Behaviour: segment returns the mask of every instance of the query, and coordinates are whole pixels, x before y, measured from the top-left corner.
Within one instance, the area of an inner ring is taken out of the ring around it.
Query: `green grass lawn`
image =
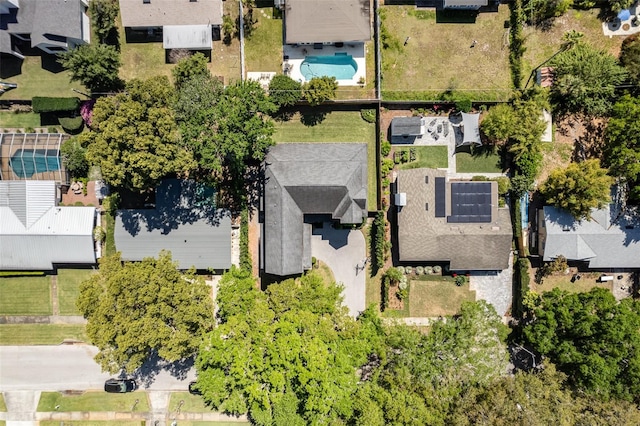
[[[411,317],[434,317],[458,314],[462,301],[475,301],[475,291],[470,291],[468,283],[459,287],[454,284],[453,279],[446,280],[410,280],[410,298],[411,300],[409,312]]]
[[[88,342],[89,340],[86,334],[84,325],[54,324],[2,324],[0,327],[0,345],[56,345],[61,343],[66,339],[76,340]]]
[[[499,154],[479,155],[474,156],[465,152],[459,152],[455,154],[456,170],[459,173],[503,173],[500,164],[501,160]]]
[[[283,22],[281,18],[274,18],[274,7],[266,7],[254,8],[254,16],[258,20],[250,37],[245,40],[245,50],[246,68],[248,72],[273,72],[282,73],[282,59],[283,55],[282,48],[283,36],[282,32]]]
[[[483,13],[478,15],[475,23],[444,23],[436,21],[436,14],[432,11],[416,10],[415,6],[403,6],[392,5],[381,7],[382,24],[397,47],[383,50],[382,55],[382,81],[383,99],[435,99],[445,91],[462,92],[467,94],[475,100],[507,100],[511,95],[511,86],[508,59],[508,32],[503,23],[509,19],[508,5],[501,5],[498,13]],[[477,45],[471,48],[472,40],[477,40]],[[407,37],[411,37],[406,45],[402,45]]]
[[[614,285],[610,282],[600,283],[595,280],[602,274],[598,273],[580,273],[582,279],[571,282],[571,275],[565,275],[561,274],[553,275],[544,278],[542,284],[535,284],[532,280],[531,289],[539,293],[550,291],[555,288],[572,293],[583,292],[588,292],[593,288],[603,288],[611,291]]]
[[[115,241],[115,217],[106,209],[104,216],[104,228],[106,233],[105,244],[105,256],[111,255],[116,252]]]
[[[34,113],[24,113],[0,112],[0,128],[26,128],[31,127],[33,128],[41,126],[40,121],[40,114]]]
[[[275,121],[275,128],[274,139],[277,143],[296,142],[363,142],[368,144],[368,210],[376,210],[377,191],[376,168],[375,124],[364,121],[358,111],[334,111],[327,114],[320,123],[313,125],[304,125],[300,114],[296,114],[288,121]]]
[[[3,78],[3,81],[18,84],[17,88],[8,91],[0,95],[0,99],[17,99],[24,100],[33,98],[35,96],[68,97],[79,96],[70,90],[73,88],[84,92],[85,88],[78,82],[70,83],[70,74],[55,63],[55,57],[48,55],[44,56],[26,56],[22,62],[18,75]],[[17,69],[19,62],[14,62],[14,58],[10,58],[2,67],[3,71],[8,67],[12,69]],[[45,64],[51,71],[43,68],[43,59]]]
[[[76,301],[79,295],[79,290],[80,284],[90,276],[92,272],[91,270],[81,269],[59,269],[58,274],[57,283],[60,315],[80,315],[80,313],[77,309],[76,305]]]
[[[121,394],[113,394],[100,391],[89,391],[79,395],[64,395],[58,392],[42,392],[37,409],[38,412],[47,412],[56,411],[55,406],[60,405],[58,411],[64,412],[75,411],[95,411],[138,412],[145,412],[149,411],[149,404],[146,392],[137,392]],[[132,409],[135,403],[135,410]],[[137,404],[134,402],[138,400]]]
[[[176,412],[179,406],[181,412],[197,413],[206,412],[211,412],[212,408],[206,405],[202,397],[185,392],[172,392],[171,395],[169,405],[169,412]],[[182,406],[179,401],[183,401]]]
[[[50,277],[46,276],[32,276],[30,277],[0,278],[0,314],[5,315],[52,315],[52,310],[50,292]]]
[[[416,146],[411,148],[416,150],[416,161],[405,163],[398,165],[399,169],[430,168],[446,168],[448,165],[448,150],[446,146]],[[396,151],[410,148],[395,148]]]
[[[611,38],[603,35],[602,22],[598,19],[599,9],[581,10],[571,9],[561,17],[554,20],[551,28],[543,30],[534,26],[528,26],[524,28],[523,33],[526,49],[523,59],[523,76],[526,82],[532,70],[558,51],[563,41],[563,35],[570,30],[575,30],[584,34],[583,40],[589,44],[610,53],[616,57],[619,55],[620,47],[624,37],[615,36]]]

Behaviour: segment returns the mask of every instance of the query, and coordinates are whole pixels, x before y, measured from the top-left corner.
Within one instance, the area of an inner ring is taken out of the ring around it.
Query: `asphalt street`
[[[103,389],[104,381],[113,375],[101,372],[100,366],[92,359],[98,352],[96,347],[88,345],[63,345],[59,346],[0,346],[0,392],[15,391],[54,391]],[[184,369],[171,372],[167,369],[152,367],[146,368],[135,377],[138,381],[140,388],[158,391],[187,391],[188,382],[195,379],[195,370],[187,365]]]

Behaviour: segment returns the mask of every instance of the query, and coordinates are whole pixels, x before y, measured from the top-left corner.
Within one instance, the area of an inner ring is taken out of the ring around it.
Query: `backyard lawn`
[[[80,315],[80,314],[76,306],[76,301],[79,295],[79,290],[80,284],[90,276],[92,272],[91,270],[83,269],[60,269],[58,272],[57,283],[60,315]]]
[[[179,407],[181,412],[196,413],[207,412],[211,412],[212,408],[204,403],[202,397],[185,392],[172,392],[171,395],[169,405],[169,412],[176,412]],[[182,405],[179,404],[182,400]]]
[[[327,113],[321,121],[317,123],[297,113],[288,121],[275,121],[275,128],[274,139],[277,143],[296,142],[363,142],[368,144],[368,210],[376,210],[377,190],[376,167],[376,145],[375,124],[364,121],[358,111],[335,111]],[[307,124],[303,124],[303,120],[309,120]]]
[[[474,155],[464,152],[459,152],[455,154],[456,170],[459,173],[502,173],[502,169],[499,164],[501,160],[499,154],[478,155]]]
[[[88,342],[84,325],[54,324],[2,324],[0,327],[0,345],[57,345],[61,343],[66,339]]]
[[[411,148],[395,148],[395,151],[400,151],[406,149],[415,149],[416,153],[416,160],[411,162],[405,163],[398,165],[399,169],[430,168],[447,168],[448,164],[448,150],[446,146],[416,146]]]
[[[468,283],[459,287],[454,284],[453,278],[447,277],[449,279],[442,280],[443,277],[434,277],[440,280],[429,280],[430,276],[423,276],[425,280],[410,280],[410,301],[409,316],[414,317],[436,317],[441,316],[454,315],[459,312],[462,302],[475,300],[475,291],[470,291]]]
[[[561,274],[553,275],[545,277],[542,284],[536,284],[532,282],[530,286],[533,291],[540,293],[550,291],[555,288],[558,288],[564,291],[575,293],[580,292],[587,292],[594,288],[603,288],[611,291],[613,284],[610,282],[600,283],[595,280],[602,274],[598,273],[580,273],[582,279],[571,282],[572,274],[565,275]]]
[[[30,276],[22,277],[0,278],[0,315],[51,315],[52,311],[50,289],[50,277],[46,276]]]
[[[509,20],[509,5],[501,5],[498,13],[483,13],[478,15],[475,23],[436,23],[436,13],[430,10],[416,10],[415,6],[381,6],[383,34],[388,33],[387,42],[392,46],[382,51],[383,99],[436,99],[446,91],[462,92],[477,100],[506,100],[512,95],[508,61],[508,30],[503,23]],[[478,43],[471,48],[474,39]]]
[[[6,111],[8,112],[0,112],[0,128],[33,128],[41,126],[40,121],[40,114],[34,113],[15,113]]]
[[[22,62],[21,67],[18,69],[20,62],[11,58],[5,61],[0,65],[2,80],[11,83],[15,83],[19,86],[0,95],[0,99],[30,100],[35,96],[66,97],[78,96],[79,95],[71,91],[72,87],[84,93],[85,89],[79,82],[70,83],[70,76],[68,72],[62,70],[61,66],[56,63],[56,58],[52,55],[46,55],[42,56],[26,56]],[[19,72],[16,76],[12,74]],[[47,68],[43,68],[43,63]]]
[[[274,6],[266,7],[254,8],[254,16],[258,21],[255,25],[252,34],[245,41],[246,69],[250,72],[273,72],[282,73],[282,56],[283,58],[282,45],[283,39],[282,28],[283,22],[281,18],[274,18]]]
[[[63,412],[76,411],[105,411],[128,412],[145,412],[149,411],[149,404],[146,392],[137,392],[121,394],[114,394],[97,391],[89,391],[79,395],[64,395],[58,392],[42,392],[37,409],[38,412],[44,412],[59,411]],[[59,405],[58,411],[54,408]],[[135,410],[132,409],[135,403]]]

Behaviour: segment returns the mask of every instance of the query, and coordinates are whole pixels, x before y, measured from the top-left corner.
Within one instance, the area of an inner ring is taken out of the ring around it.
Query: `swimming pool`
[[[20,149],[14,153],[10,160],[11,167],[14,173],[20,178],[31,178],[34,174],[46,172],[57,171],[60,169],[60,165],[59,152],[56,150],[40,150]]]
[[[332,56],[306,56],[304,61],[301,63],[300,68],[301,73],[308,82],[314,77],[318,77],[325,76],[334,77],[338,80],[349,80],[353,78],[356,73],[358,68],[357,64],[351,55],[339,52]]]

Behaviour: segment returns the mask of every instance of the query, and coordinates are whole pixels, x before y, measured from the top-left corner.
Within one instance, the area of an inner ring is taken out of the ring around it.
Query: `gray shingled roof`
[[[361,42],[371,40],[371,11],[370,0],[286,0],[285,7],[285,39],[287,44],[305,43],[340,42]]]
[[[422,134],[422,117],[396,117],[392,119],[391,128],[391,136],[418,136]]]
[[[512,231],[509,212],[507,208],[498,208],[497,186],[496,182],[491,182],[492,205],[490,222],[464,223],[448,223],[448,216],[452,214],[450,182],[447,184],[443,217],[436,217],[436,196],[435,183],[437,177],[447,179],[446,171],[430,169],[399,170],[397,180],[397,193],[406,193],[406,204],[398,213],[398,246],[400,262],[450,262],[451,270],[501,270],[507,268],[512,239]]]
[[[363,143],[287,143],[272,147],[265,161],[264,230],[265,272],[281,276],[301,273],[311,265],[310,240],[311,230],[309,225],[304,223],[304,215],[309,214],[330,214],[332,218],[344,224],[360,224],[367,214],[366,206],[367,188],[367,145]]]
[[[160,27],[166,25],[201,25],[205,24],[218,26],[222,24],[222,13],[223,11],[222,0],[200,0],[193,2],[186,0],[181,1],[173,0],[151,0],[149,4],[144,4],[142,0],[119,0],[122,23],[124,27]]]
[[[116,218],[115,235],[116,249],[121,251],[123,260],[138,261],[146,257],[156,257],[161,250],[171,251],[174,260],[178,262],[179,268],[184,269],[194,266],[198,269],[229,269],[231,265],[231,219],[227,211],[216,209],[213,202],[215,195],[212,189],[204,187],[191,180],[166,179],[156,190],[156,208],[141,210],[118,210]]]
[[[567,211],[549,206],[543,207],[544,221],[545,226],[540,234],[546,235],[543,248],[545,261],[550,261],[561,255],[570,260],[580,260],[588,262],[590,268],[640,268],[640,218],[621,214],[614,204],[609,204],[605,208],[592,211],[592,220],[576,221]]]
[[[51,37],[56,36],[83,40],[83,34],[83,16],[85,7],[80,0],[20,0],[18,9],[11,9],[11,13],[0,15],[0,51],[4,53],[11,53],[11,40],[8,33],[31,33],[31,46],[34,47],[42,43],[64,47],[66,43]]]

